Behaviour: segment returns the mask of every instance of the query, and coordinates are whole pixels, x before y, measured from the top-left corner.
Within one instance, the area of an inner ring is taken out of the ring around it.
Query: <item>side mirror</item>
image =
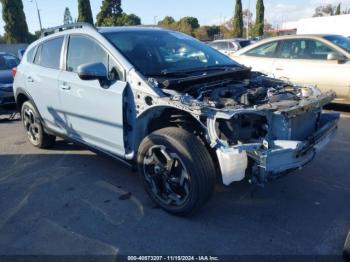
[[[91,64],[85,64],[81,65],[77,68],[77,72],[80,79],[89,81],[90,80],[98,80],[103,88],[104,87],[105,87],[108,80],[107,74],[107,70],[105,65],[101,63],[93,63]]]
[[[339,53],[331,52],[332,53],[328,53],[327,58],[327,60],[332,61],[338,61],[340,62],[346,60],[346,58],[340,54]]]

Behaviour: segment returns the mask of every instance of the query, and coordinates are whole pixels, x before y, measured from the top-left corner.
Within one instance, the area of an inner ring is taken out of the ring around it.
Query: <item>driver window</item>
[[[71,36],[69,42],[67,57],[67,66],[66,64],[67,71],[76,73],[79,66],[85,64],[98,63],[102,63],[105,65],[108,72],[108,80],[117,80],[122,79],[123,74],[122,73],[118,66],[109,55],[105,52],[103,48],[99,46],[97,42],[82,36]]]
[[[308,40],[306,41],[307,45],[307,51],[305,52],[307,56],[308,59],[321,60],[327,60],[328,54],[333,52],[338,54],[338,52],[333,49],[325,44],[319,41],[313,40]]]
[[[310,39],[298,39],[294,40],[290,40],[284,41],[283,45],[280,52],[280,58],[287,59],[298,59],[319,60],[327,60],[328,53],[336,52],[331,48],[325,44],[319,41]]]

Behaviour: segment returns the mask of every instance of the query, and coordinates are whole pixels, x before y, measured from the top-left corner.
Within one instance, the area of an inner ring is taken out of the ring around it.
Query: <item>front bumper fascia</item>
[[[266,149],[266,143],[244,144],[228,148],[218,148],[217,155],[219,162],[224,184],[228,185],[235,181],[239,181],[242,176],[234,176],[236,173],[236,169],[229,160],[232,159],[235,154],[241,154],[246,151],[246,155],[254,160],[258,168],[255,175],[258,177],[259,183],[263,183],[274,178],[283,173],[301,168],[311,162],[319,151],[328,144],[335,135],[337,131],[340,114],[336,113],[327,113],[322,114],[321,127],[310,137],[305,141],[279,140],[272,141],[269,145],[271,147]]]

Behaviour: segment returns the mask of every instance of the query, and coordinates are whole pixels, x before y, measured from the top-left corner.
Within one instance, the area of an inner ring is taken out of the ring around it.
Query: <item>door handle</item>
[[[71,88],[68,84],[64,83],[65,84],[60,85],[60,89],[63,90],[68,91],[66,90],[71,90]]]
[[[27,82],[32,83],[34,82],[34,79],[33,78],[29,76],[28,78],[27,76]]]
[[[279,71],[283,71],[285,69],[281,68],[277,68],[274,70]]]

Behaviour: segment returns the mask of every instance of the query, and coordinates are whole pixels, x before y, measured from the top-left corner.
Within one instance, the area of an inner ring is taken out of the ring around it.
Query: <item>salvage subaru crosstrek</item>
[[[36,147],[45,148],[52,146],[57,136],[71,140],[112,156],[137,168],[146,190],[154,202],[168,212],[181,215],[192,213],[202,207],[211,196],[217,180],[226,185],[245,179],[258,184],[263,184],[304,166],[314,159],[316,153],[327,144],[336,132],[340,114],[322,112],[322,107],[335,99],[335,92],[321,93],[317,87],[305,87],[270,78],[241,65],[201,42],[184,34],[163,29],[142,27],[98,28],[83,24],[74,24],[45,31],[41,39],[30,45],[17,69],[14,86],[16,100],[29,142]]]

